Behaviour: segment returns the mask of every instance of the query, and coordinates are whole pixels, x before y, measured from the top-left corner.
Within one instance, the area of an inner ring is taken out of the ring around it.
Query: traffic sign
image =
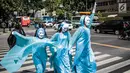
[[[119,13],[126,13],[127,11],[127,7],[126,3],[119,3],[119,5],[118,9]]]

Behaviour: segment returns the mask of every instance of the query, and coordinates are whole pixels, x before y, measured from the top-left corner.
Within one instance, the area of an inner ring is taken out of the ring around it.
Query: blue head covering
[[[70,25],[65,22],[62,22],[59,28],[60,31],[61,29],[63,33],[64,32],[68,31],[69,26]]]
[[[62,22],[59,27],[59,30],[62,29],[63,25],[64,25],[63,22]]]
[[[80,21],[80,25],[83,26],[84,25],[84,21],[86,16],[84,14],[82,17],[81,15]]]

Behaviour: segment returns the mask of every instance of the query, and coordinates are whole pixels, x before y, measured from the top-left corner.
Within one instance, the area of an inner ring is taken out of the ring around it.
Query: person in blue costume
[[[45,72],[46,65],[47,59],[47,57],[46,46],[42,46],[36,49],[33,49],[33,59],[36,70],[36,73],[41,73]],[[35,37],[36,37],[40,39],[47,40],[45,38],[47,37],[45,29],[42,24],[40,24],[38,29],[37,29],[35,33]]]
[[[96,73],[96,62],[95,60],[93,51],[91,47],[91,41],[90,36],[91,38],[90,29],[91,25],[95,12],[96,7],[96,3],[95,2],[94,8],[91,15],[89,16],[84,16],[86,15],[81,16],[80,23],[81,25],[76,31],[72,37],[71,41],[70,42],[69,48],[73,48],[71,47],[75,44],[73,43],[76,43],[76,53],[74,57],[74,62],[72,68],[72,70],[76,73]]]
[[[60,24],[59,30],[60,31],[56,33],[52,36],[51,41],[55,41],[57,46],[58,46],[56,53],[56,54],[53,61],[55,62],[53,62],[54,68],[54,73],[71,73],[70,57],[69,52],[69,48],[68,50],[69,46],[69,41],[71,36],[68,30],[68,26],[69,27],[67,23],[63,22]]]
[[[35,66],[41,69],[39,70],[45,70],[40,68],[44,68],[42,66],[45,66],[46,63],[47,62],[42,62],[45,60],[46,61],[46,57],[46,52],[44,50],[45,48],[43,47],[47,46],[56,47],[53,45],[54,43],[50,41],[50,40],[46,38],[42,39],[40,39],[36,37],[26,37],[22,35],[15,31],[12,32],[12,33],[16,38],[16,44],[4,57],[1,61],[0,64],[6,69],[7,69],[8,72],[13,73],[19,70],[22,65],[25,61],[30,53],[34,53],[37,52],[41,53],[41,50],[44,52],[42,53],[45,53],[45,54],[41,54],[42,56],[44,57],[39,56],[41,57],[39,58],[43,58],[41,62],[38,64],[39,61],[37,62],[35,61],[33,62],[38,65]],[[55,53],[56,49],[55,51],[55,48],[52,49],[51,47],[51,52],[54,53]],[[38,72],[36,73],[40,73],[42,72]],[[38,54],[36,55],[41,55],[39,54]],[[38,49],[41,48],[43,49]],[[43,65],[41,66],[42,63]]]

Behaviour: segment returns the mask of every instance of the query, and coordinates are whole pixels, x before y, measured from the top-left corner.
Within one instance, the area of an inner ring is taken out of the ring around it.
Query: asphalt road
[[[106,34],[99,34],[94,32],[94,30],[91,30],[91,39],[92,43],[91,44],[93,45],[91,45],[95,55],[95,57],[97,64],[97,73],[130,73],[130,45],[130,41],[125,40],[121,40],[117,39],[117,36],[112,33]],[[7,33],[1,34],[0,37],[0,61],[3,57],[5,53],[6,54],[8,50],[7,38],[9,34],[9,32]],[[34,65],[33,67],[33,62],[31,58],[31,55],[28,60],[26,62],[18,72],[19,73],[33,73],[35,69]],[[24,29],[28,36],[33,36],[35,31],[36,30],[32,27],[28,28],[24,27]],[[47,28],[47,34],[49,38],[56,32],[56,30],[49,28]],[[0,66],[0,73],[8,73],[4,68]],[[71,34],[73,35],[73,33],[74,33],[76,29],[72,29],[74,30],[71,30]],[[52,70],[48,68],[47,67],[47,72]]]

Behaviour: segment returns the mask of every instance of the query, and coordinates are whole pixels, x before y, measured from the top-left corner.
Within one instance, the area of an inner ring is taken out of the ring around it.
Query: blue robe
[[[33,61],[36,69],[36,73],[41,73],[45,72],[46,64],[47,60],[47,56],[46,47],[48,46],[49,47],[50,46],[50,50],[52,53],[53,55],[55,52],[56,51],[52,48],[51,47],[53,46],[49,45],[45,44],[44,46],[40,46],[40,45],[35,46],[35,49],[32,50],[33,56]],[[35,34],[37,38],[38,37],[39,39],[39,35],[38,34],[40,33],[44,34],[42,39],[40,40],[44,40],[48,41],[50,40],[44,37],[46,37],[44,28],[41,28],[37,29],[37,30]],[[43,32],[41,32],[41,31],[42,31]]]
[[[16,39],[16,44],[4,57],[0,63],[3,67],[7,69],[7,71],[11,73],[14,72],[18,71],[19,69],[25,61],[30,53],[33,52],[39,48],[49,45],[50,46],[54,46],[52,42],[51,43],[48,39],[44,39],[42,40],[38,38],[34,37],[27,37],[23,36],[20,34],[16,32],[13,32],[13,36],[14,34],[15,36],[17,40]],[[46,56],[44,53],[43,56]],[[42,63],[42,64],[44,63],[45,66],[45,62]]]
[[[56,54],[53,61],[55,62],[53,62],[54,68],[54,72],[57,73],[71,73],[71,69],[70,60],[69,49],[68,48],[69,46],[70,34],[67,30],[67,32],[61,33],[56,33],[52,36],[51,40],[56,42],[56,44],[58,47],[56,53]]]
[[[76,31],[73,36],[70,42],[69,48],[70,48],[72,47],[75,42],[76,44],[76,53],[74,57],[74,63],[72,69],[77,73],[96,73],[96,64],[93,51],[91,47],[91,43],[90,36],[91,38],[90,29],[88,29],[92,26],[91,25],[94,14],[93,13],[90,17],[91,21],[90,19],[90,25],[89,28],[85,27],[84,24],[84,20],[85,16],[82,16],[80,21],[81,25]]]

